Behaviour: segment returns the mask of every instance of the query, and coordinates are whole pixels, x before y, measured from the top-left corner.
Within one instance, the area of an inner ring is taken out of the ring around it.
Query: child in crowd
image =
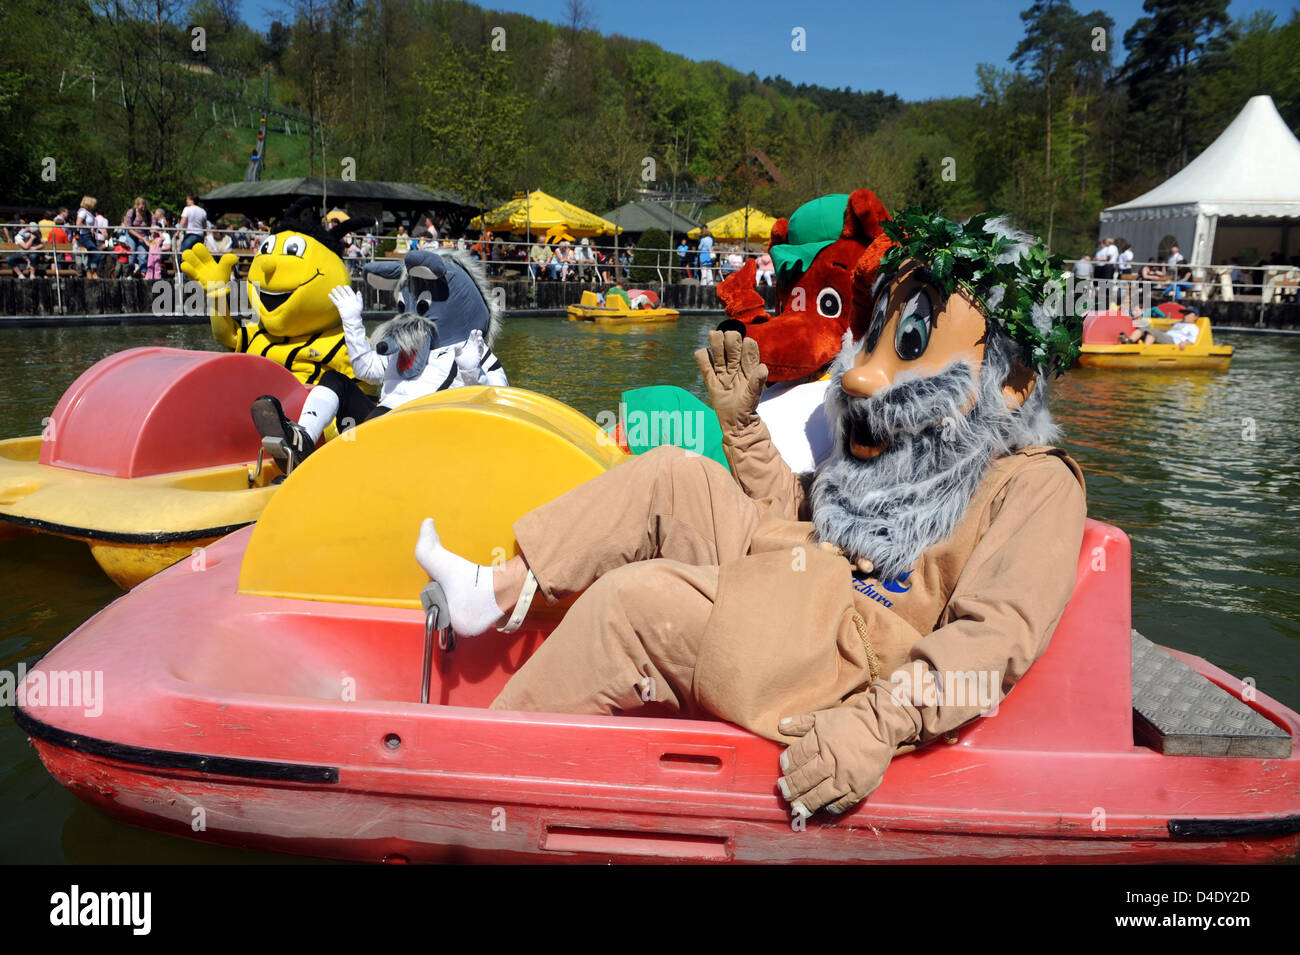
[[[130,262],[132,249],[125,232],[118,232],[114,238],[113,250],[115,261],[113,272],[113,278],[125,278],[131,273]]]
[[[156,280],[161,278],[161,264],[165,238],[163,230],[155,226],[150,230],[145,275],[145,280]]]

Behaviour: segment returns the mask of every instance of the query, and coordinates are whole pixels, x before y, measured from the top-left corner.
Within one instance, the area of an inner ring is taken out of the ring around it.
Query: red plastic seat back
[[[1133,325],[1129,316],[1116,312],[1093,311],[1086,314],[1083,327],[1082,344],[1111,345],[1117,344],[1118,336],[1121,332],[1127,335],[1133,331]]]
[[[48,422],[40,456],[40,464],[127,478],[244,462],[256,457],[260,441],[250,415],[251,401],[264,394],[277,395],[290,418],[299,415],[307,390],[289,370],[265,358],[239,353],[202,352],[158,347],[125,350],[101,360],[81,375],[63,395]]]
[[[1190,314],[1192,316],[1196,315],[1195,311],[1177,302],[1170,301],[1159,304],[1156,308],[1167,318],[1175,320],[1179,320]]]
[[[981,745],[1030,751],[1066,749],[1080,753],[1132,748],[1130,555],[1132,550],[1127,535],[1116,527],[1088,519],[1081,548],[1074,591],[1047,648],[1012,691],[994,716],[978,720],[962,734]]]

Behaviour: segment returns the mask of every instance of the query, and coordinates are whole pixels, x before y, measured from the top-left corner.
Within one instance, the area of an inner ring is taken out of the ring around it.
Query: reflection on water
[[[1134,624],[1154,641],[1203,655],[1294,708],[1300,708],[1300,552],[1294,536],[1300,519],[1300,463],[1293,417],[1300,404],[1300,339],[1237,335],[1226,339],[1238,349],[1230,372],[1122,372],[1076,369],[1054,384],[1053,407],[1065,434],[1063,442],[1087,472],[1090,516],[1123,527],[1134,541]],[[510,319],[496,348],[514,384],[564,400],[589,416],[616,408],[622,390],[654,384],[678,384],[704,397],[693,355],[717,319],[684,316],[676,325],[612,328],[552,319]],[[12,862],[285,861],[291,858],[219,849],[139,831],[113,822],[67,793],[49,777],[5,712],[0,715],[0,855]],[[0,542],[0,669],[31,662],[118,594],[80,544],[37,537]],[[5,330],[0,335],[0,360],[7,369],[0,415],[0,437],[37,433],[62,391],[92,362],[127,347],[152,344],[210,349],[207,326],[180,327]]]
[[[1090,515],[1122,527],[1134,541],[1134,625],[1155,640],[1203,655],[1239,676],[1253,676],[1262,690],[1295,707],[1300,701],[1300,554],[1295,535],[1300,521],[1300,466],[1294,417],[1300,394],[1300,342],[1293,338],[1224,336],[1237,350],[1230,372],[1203,372],[1074,370],[1061,382],[1052,405],[1066,432],[1065,443],[1081,461],[1089,479]]]

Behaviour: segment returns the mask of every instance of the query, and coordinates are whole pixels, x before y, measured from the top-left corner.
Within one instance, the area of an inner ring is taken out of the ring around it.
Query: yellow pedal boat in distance
[[[644,324],[674,322],[678,320],[679,312],[675,309],[657,307],[658,295],[651,291],[634,289],[626,293],[620,288],[614,287],[605,294],[605,303],[601,304],[599,296],[594,291],[584,291],[579,304],[567,306],[569,321],[588,321],[600,324]]]
[[[297,417],[308,390],[285,368],[260,356],[147,347],[127,350],[105,358],[83,373],[62,396],[40,435],[0,440],[0,540],[27,533],[43,533],[85,541],[103,570],[123,589],[128,589],[183,558],[203,559],[194,551],[257,519],[278,488],[270,482],[280,473],[269,460],[260,472],[256,462],[260,439],[248,411],[253,400],[265,394],[277,395],[288,414]]]
[[[1079,365],[1087,367],[1143,369],[1158,369],[1162,368],[1228,370],[1233,352],[1232,346],[1215,345],[1209,319],[1203,315],[1195,318],[1199,333],[1195,342],[1182,348],[1171,344],[1119,344],[1119,334],[1132,335],[1137,328],[1129,316],[1116,312],[1090,312],[1085,318]],[[1150,328],[1165,331],[1179,319],[1168,315],[1164,318],[1150,318]]]

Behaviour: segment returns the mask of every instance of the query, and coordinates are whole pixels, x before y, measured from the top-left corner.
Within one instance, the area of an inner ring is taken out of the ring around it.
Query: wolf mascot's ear
[[[403,266],[401,260],[386,259],[367,263],[363,268],[366,281],[369,285],[377,289],[389,291],[396,289],[401,278]]]

